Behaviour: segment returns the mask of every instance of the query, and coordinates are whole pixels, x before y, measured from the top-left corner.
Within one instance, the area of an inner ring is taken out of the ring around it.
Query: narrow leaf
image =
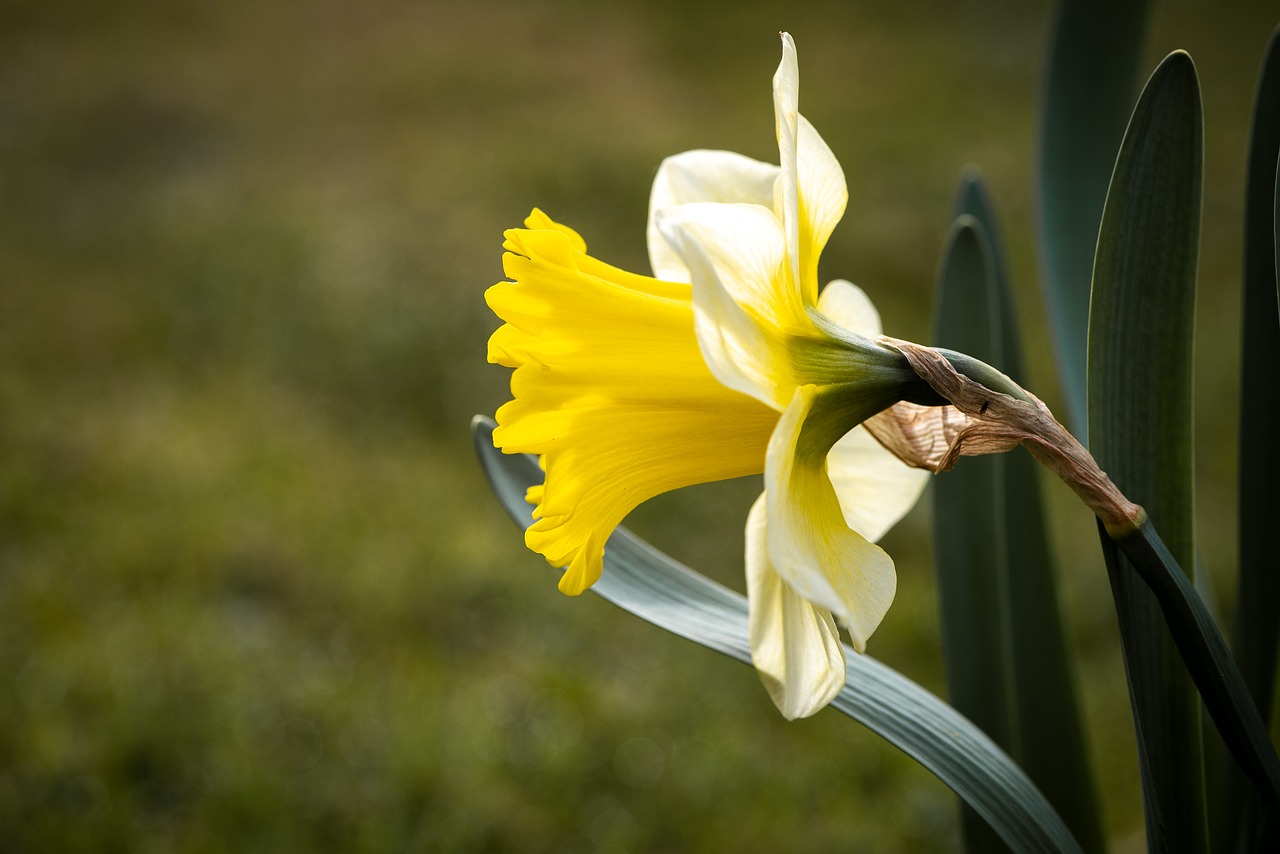
[[[1273,698],[1278,634],[1280,627],[1280,542],[1271,527],[1280,512],[1280,456],[1275,453],[1276,424],[1280,423],[1280,385],[1275,378],[1276,365],[1280,365],[1280,321],[1275,310],[1277,280],[1276,209],[1277,159],[1280,155],[1280,29],[1276,30],[1269,44],[1255,99],[1247,183],[1242,334],[1242,399],[1240,434],[1240,578],[1235,639],[1237,662],[1264,718],[1269,716]]]
[[[1175,561],[1188,570],[1194,565],[1192,387],[1193,326],[1201,201],[1202,125],[1199,85],[1191,57],[1177,51],[1162,62],[1146,85],[1126,131],[1106,201],[1095,262],[1089,331],[1088,390],[1089,433],[1094,456],[1124,494],[1145,507],[1153,524],[1164,533]],[[1154,598],[1122,557],[1108,562],[1135,718],[1150,850],[1198,851],[1207,849],[1203,756],[1198,699]]]
[[[1276,424],[1280,423],[1280,383],[1275,380],[1275,369],[1280,363],[1280,322],[1276,312],[1277,252],[1275,207],[1278,157],[1280,153],[1280,31],[1273,33],[1262,64],[1255,96],[1246,187],[1239,474],[1239,577],[1233,645],[1240,670],[1264,720],[1269,718],[1272,707],[1280,625],[1280,542],[1272,528],[1280,513],[1280,456],[1275,451]],[[1231,774],[1223,817],[1235,851],[1257,831],[1258,803],[1239,774]]]
[[[1091,267],[1109,178],[1136,92],[1148,17],[1146,0],[1114,2],[1107,0],[1061,0],[1054,21],[1040,117],[1037,172],[1039,233],[1043,282],[1070,426],[1083,442],[1086,425],[1085,408],[1086,341]]]
[[[1023,772],[974,725],[936,697],[892,669],[846,647],[848,663],[847,684],[831,705],[892,743],[933,772],[987,820],[1011,849],[1022,852],[1075,852],[1080,850],[1065,826]],[[742,662],[750,663],[746,599],[686,568],[619,527],[608,540],[604,574],[592,590],[600,596],[662,628]],[[473,435],[480,460],[503,507],[522,528],[531,522],[531,508],[524,500],[526,489],[543,478],[536,462],[529,457],[503,454],[492,446],[493,421],[479,416],[473,420]]]
[[[978,222],[987,247],[986,257],[989,263],[997,303],[994,314],[998,317],[998,333],[992,337],[991,363],[1019,384],[1024,386],[1026,378],[1023,374],[1021,349],[1016,310],[1001,230],[985,182],[975,169],[970,169],[962,179],[955,201],[953,212],[956,217],[968,215]],[[940,334],[941,318],[935,325],[935,334]]]
[[[1049,799],[1087,851],[1102,851],[1105,846],[1072,667],[1068,656],[1037,474],[1039,466],[1026,452],[1018,451],[1009,454],[973,459],[973,463],[993,462],[1003,473],[1003,530],[1005,535],[1003,581],[1007,652],[1012,680],[1012,743],[1002,744]],[[992,363],[1018,382],[1024,381],[1017,316],[1000,232],[991,201],[981,178],[973,173],[963,180],[955,208],[958,215],[969,214],[977,220],[979,237],[985,236],[995,291],[999,335],[992,335]],[[936,334],[939,339],[950,336],[947,318],[940,316]],[[989,511],[993,516],[1001,511],[993,506]]]
[[[1015,755],[1019,743],[1008,571],[1004,481],[1005,455],[969,459],[932,483],[935,555],[942,640],[949,699],[956,709],[975,723],[998,744]],[[934,343],[996,365],[1001,345],[999,309],[992,262],[981,226],[973,216],[961,215],[951,229],[944,251],[935,303]],[[990,828],[970,809],[962,810],[962,828],[967,851],[991,851],[1000,848]]]
[[[1241,674],[1213,618],[1191,582],[1158,535],[1149,518],[1130,533],[1114,538],[1099,520],[1104,555],[1110,572],[1135,572],[1152,592],[1188,669],[1224,743],[1253,784],[1255,792],[1262,796],[1258,827],[1263,838],[1250,837],[1242,850],[1280,850],[1280,763]]]

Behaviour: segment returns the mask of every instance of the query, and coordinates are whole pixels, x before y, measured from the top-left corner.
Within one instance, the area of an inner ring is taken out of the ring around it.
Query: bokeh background
[[[472,453],[467,421],[506,400],[506,371],[484,363],[485,339],[495,326],[481,293],[501,276],[500,235],[536,205],[579,230],[602,259],[646,271],[643,231],[649,183],[662,156],[694,147],[725,148],[775,160],[770,92],[782,28],[800,45],[802,106],[846,167],[852,201],[823,258],[823,274],[862,283],[896,336],[927,340],[933,275],[961,168],[980,164],[1003,214],[1036,393],[1058,404],[1037,283],[1031,183],[1036,105],[1051,9],[1043,2],[759,2],[372,2],[67,3],[9,0],[0,6],[0,849],[8,851],[702,851],[955,850],[956,802],[934,778],[834,711],[791,724],[778,717],[752,671],[651,628],[591,595],[569,600],[490,497]],[[1235,426],[1242,180],[1253,77],[1275,15],[1261,3],[1157,2],[1147,69],[1171,48],[1188,48],[1201,70],[1208,132],[1197,368],[1200,548],[1217,600],[1228,602],[1234,579]],[[1059,485],[1048,483],[1063,589],[1109,830],[1119,851],[1141,847],[1141,808],[1112,610],[1090,518]],[[707,574],[741,590],[742,525],[758,479],[663,496],[635,513],[632,527]],[[926,501],[885,540],[900,569],[900,594],[870,651],[940,693],[942,689]]]

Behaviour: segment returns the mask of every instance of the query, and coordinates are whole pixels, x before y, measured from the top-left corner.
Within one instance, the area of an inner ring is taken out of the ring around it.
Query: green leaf
[[[1146,0],[1061,0],[1055,19],[1040,119],[1037,172],[1038,223],[1043,280],[1069,424],[1083,442],[1086,424],[1085,413],[1086,334],[1088,321],[1090,273],[1108,182],[1136,90],[1148,20]]]
[[[1013,850],[1031,852],[1080,851],[1068,830],[1023,772],[974,725],[936,697],[892,669],[847,648],[847,684],[831,705],[892,743],[933,772],[985,818]],[[607,542],[604,574],[591,591],[662,628],[747,664],[750,660],[745,598],[691,571],[619,527]],[[521,528],[531,523],[531,507],[523,500],[528,487],[543,480],[535,460],[521,455],[504,455],[492,446],[492,420],[477,416],[472,425],[477,453],[501,503]]]
[[[1109,572],[1116,573],[1136,572],[1154,596],[1182,657],[1225,744],[1263,798],[1256,830],[1261,836],[1250,835],[1239,850],[1280,851],[1280,764],[1265,726],[1213,617],[1192,584],[1160,538],[1149,518],[1143,520],[1130,532],[1118,535],[1108,531],[1100,519],[1098,525]]]
[[[1274,376],[1280,362],[1280,321],[1275,310],[1277,279],[1276,201],[1277,159],[1280,154],[1280,31],[1273,33],[1261,69],[1255,95],[1246,187],[1239,474],[1239,576],[1233,645],[1239,668],[1264,720],[1269,718],[1272,707],[1280,625],[1280,542],[1273,530],[1274,520],[1280,516],[1280,456],[1275,453],[1275,438],[1280,417],[1280,384]],[[1240,773],[1230,774],[1223,818],[1232,850],[1254,835],[1258,817],[1258,804]]]
[[[989,353],[992,364],[1020,384],[1025,384],[1016,310],[1001,232],[991,199],[981,174],[971,167],[962,178],[956,197],[953,212],[957,218],[968,215],[976,220],[986,244],[986,255],[997,301],[993,311],[998,320],[998,334],[992,334]],[[935,334],[942,335],[943,318],[935,318]]]
[[[1108,193],[1097,247],[1089,324],[1088,411],[1091,448],[1098,462],[1125,495],[1145,507],[1153,524],[1164,533],[1175,561],[1189,570],[1194,564],[1192,384],[1193,327],[1200,218],[1203,145],[1200,94],[1194,65],[1187,53],[1175,52],[1164,60],[1147,83],[1127,129]],[[1134,575],[1124,557],[1108,564],[1116,606],[1137,733],[1149,846],[1154,850],[1198,851],[1207,849],[1204,776],[1199,700],[1151,592]]]
[[[935,547],[949,686],[953,703],[1006,749],[1049,799],[1087,851],[1105,849],[1072,670],[1067,654],[1035,463],[1028,453],[1018,452],[967,459],[954,471],[934,480]],[[1022,373],[1017,319],[996,217],[981,177],[972,172],[963,179],[956,201],[957,220],[940,278],[934,336],[937,342],[988,362],[1019,381]],[[979,591],[993,600],[974,606]],[[987,730],[984,721],[996,722]]]
[[[1013,755],[1019,742],[1015,690],[1004,490],[1004,454],[968,460],[932,483],[935,553],[942,642],[950,703]],[[1000,320],[991,259],[977,219],[965,214],[954,222],[944,251],[935,306],[935,345],[957,350],[995,365],[1000,346]],[[970,808],[962,811],[962,827],[967,851],[988,851],[1000,848],[990,829]]]

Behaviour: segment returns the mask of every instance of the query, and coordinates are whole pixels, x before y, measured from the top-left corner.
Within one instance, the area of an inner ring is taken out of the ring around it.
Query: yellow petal
[[[550,230],[557,231],[569,238],[569,245],[573,250],[583,253],[587,251],[585,241],[576,231],[567,226],[553,220],[540,209],[535,207],[524,223],[526,229],[533,230]]]
[[[530,223],[542,227],[507,231],[504,268],[513,281],[499,283],[485,293],[489,305],[506,323],[490,338],[489,360],[515,368],[511,383],[513,400],[498,409],[494,443],[505,452],[538,454],[547,473],[544,487],[529,494],[539,502],[525,542],[555,565],[568,567],[559,585],[566,593],[578,594],[600,577],[605,540],[627,513],[644,500],[673,488],[759,472],[777,412],[720,384],[706,367],[696,342],[690,286],[626,273],[586,255],[577,234],[535,216]]]
[[[780,419],[769,444],[765,478],[768,507],[768,555],[774,567],[788,584],[815,606],[829,609],[849,634],[855,650],[862,651],[869,636],[879,624],[892,601],[897,584],[892,561],[885,552],[848,527],[825,466],[830,442],[822,441],[822,430],[808,431],[804,429],[818,390],[813,386],[801,386]]]
[[[749,609],[749,632],[753,663],[774,703],[786,718],[795,719],[810,716],[828,704],[843,687],[846,677],[846,662],[835,623],[829,611],[814,606],[793,590],[776,571],[769,559],[767,544],[767,502],[763,494],[751,508],[746,527],[746,568]]]
[[[660,234],[656,221],[657,212],[679,205],[700,202],[747,203],[772,208],[775,182],[779,171],[777,166],[752,159],[740,154],[725,151],[693,150],[666,158],[660,166],[651,190],[647,231],[650,261],[655,277],[671,281],[691,282],[689,271],[678,254]]]

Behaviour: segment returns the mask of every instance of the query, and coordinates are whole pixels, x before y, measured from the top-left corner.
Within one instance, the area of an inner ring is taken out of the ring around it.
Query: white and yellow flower
[[[654,278],[627,273],[590,257],[580,236],[535,210],[522,228],[506,232],[504,270],[509,279],[486,292],[490,307],[506,322],[490,339],[489,360],[514,368],[511,401],[498,410],[494,441],[503,451],[538,454],[546,471],[546,482],[528,495],[537,508],[525,542],[565,571],[559,587],[576,595],[599,579],[607,536],[631,509],[656,494],[683,486],[763,471],[766,488],[748,516],[745,543],[753,662],[776,704],[788,718],[804,717],[825,706],[844,684],[845,666],[837,623],[860,652],[892,602],[896,581],[892,560],[874,542],[913,505],[928,474],[907,468],[856,425],[910,393],[920,382],[898,353],[874,344],[880,320],[864,293],[846,281],[831,282],[819,295],[817,259],[848,202],[843,172],[821,137],[798,112],[798,72],[794,42],[783,34],[783,56],[773,84],[780,166],[727,152],[691,151],[665,160],[651,194],[648,240]]]

